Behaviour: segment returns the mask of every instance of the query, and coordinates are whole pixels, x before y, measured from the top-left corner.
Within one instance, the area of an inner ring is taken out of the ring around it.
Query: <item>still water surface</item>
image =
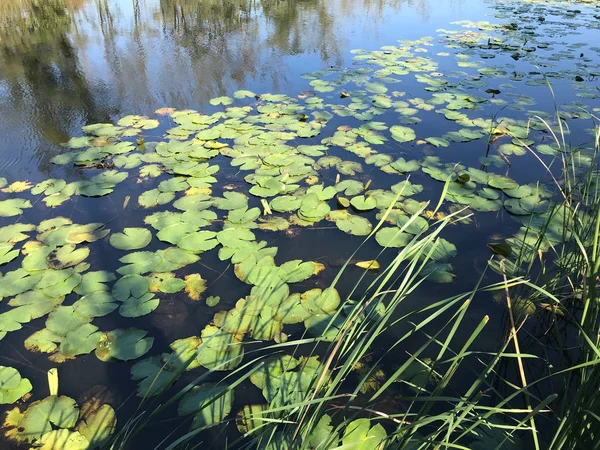
[[[345,67],[352,64],[350,50],[357,48],[374,49],[404,39],[414,39],[435,34],[435,30],[457,19],[482,20],[489,11],[488,3],[480,0],[304,0],[237,0],[233,1],[157,0],[4,0],[0,5],[0,168],[20,178],[36,178],[35,172],[51,173],[49,159],[59,151],[59,146],[86,124],[109,121],[127,114],[148,114],[160,107],[206,110],[209,99],[241,89],[295,95],[309,86],[300,74],[332,66]]]

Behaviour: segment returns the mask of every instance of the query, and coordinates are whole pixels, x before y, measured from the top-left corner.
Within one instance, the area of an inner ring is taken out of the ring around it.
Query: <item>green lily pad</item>
[[[138,198],[138,202],[142,207],[146,208],[150,208],[169,203],[175,198],[175,194],[172,192],[162,192],[157,189],[152,189],[141,194]]]
[[[12,217],[17,216],[23,214],[23,209],[31,208],[32,206],[31,201],[17,198],[0,201],[0,217]]]
[[[213,383],[204,383],[194,387],[183,396],[179,402],[178,411],[179,416],[195,415],[192,421],[191,429],[195,429],[217,424],[223,420],[231,411],[234,400],[233,390],[226,385]]]
[[[225,333],[215,326],[208,325],[201,331],[201,337],[203,345],[196,358],[197,362],[204,367],[208,369],[223,371],[233,370],[241,361],[243,357],[244,351],[243,345],[241,343],[243,336],[231,333]]]
[[[519,187],[518,183],[510,178],[497,175],[495,175],[490,177],[487,184],[491,187],[504,190],[505,189],[513,190]]]
[[[358,450],[376,450],[380,448],[387,437],[387,433],[381,424],[378,424],[372,427],[369,419],[356,419],[349,423],[344,430],[342,438],[342,446],[352,447]]]
[[[74,427],[79,417],[79,409],[77,403],[71,398],[64,396],[50,396],[42,400],[33,403],[21,414],[17,417],[11,415],[11,422],[13,419],[16,430],[13,436],[20,441],[32,442],[40,440],[43,435],[52,432],[53,427],[65,429]]]
[[[90,223],[92,224],[80,225],[73,225],[69,227],[65,239],[65,243],[73,244],[77,244],[85,242],[89,242],[91,243],[103,238],[110,233],[110,229],[104,229],[104,224],[98,223]]]
[[[247,208],[248,204],[248,197],[242,193],[234,192],[226,192],[223,194],[223,198],[215,198],[215,206],[220,209],[227,210],[234,210],[242,208]]]
[[[262,411],[269,410],[269,405],[253,404],[255,405],[245,405],[239,413],[238,413],[236,422],[238,430],[242,433],[251,433],[260,429],[266,425],[266,421],[262,419],[270,416]]]
[[[150,292],[177,293],[185,288],[185,284],[184,280],[175,277],[175,273],[167,272],[165,273],[152,273],[149,277],[149,288]]]
[[[155,339],[151,337],[146,337],[149,332],[133,328],[128,329],[117,329],[109,332],[103,333],[95,352],[96,356],[101,360],[106,362],[112,360],[126,361],[136,359],[147,353],[151,348]]]
[[[125,228],[122,233],[116,233],[112,234],[109,240],[110,244],[117,249],[126,250],[134,250],[146,247],[150,242],[152,238],[151,232],[147,229],[143,228]]]
[[[127,275],[142,274],[154,271],[162,261],[161,255],[153,252],[145,251],[137,252],[130,253],[119,259],[119,261],[127,265],[118,268],[117,272],[122,275]]]
[[[71,431],[67,429],[57,429],[44,434],[40,438],[36,443],[36,448],[40,448],[42,450],[60,450],[64,449],[73,450],[86,450],[90,448],[90,444],[87,438],[77,431]]]
[[[421,273],[421,275],[427,278],[427,280],[436,283],[449,283],[453,282],[454,278],[454,274],[452,274],[452,266],[447,263],[442,263],[434,261],[429,261],[424,267]]]
[[[221,96],[221,97],[214,98],[210,100],[210,104],[213,105],[229,105],[233,103],[233,100],[229,97],[225,96]]]
[[[207,306],[212,307],[216,306],[220,301],[220,297],[218,296],[209,296],[208,298],[207,296],[206,302]]]
[[[349,234],[359,236],[365,236],[369,234],[372,230],[372,226],[371,222],[367,219],[363,217],[352,215],[348,217],[340,220],[335,221],[336,226],[341,230]]]
[[[77,431],[86,438],[88,442],[88,446],[84,447],[86,450],[101,449],[106,445],[115,431],[117,423],[116,415],[114,410],[109,404],[103,404],[101,407],[92,409],[91,413],[83,416],[81,421],[77,426]]]
[[[275,211],[280,212],[291,212],[297,210],[302,204],[302,198],[293,196],[280,196],[273,199],[270,203],[270,208]]]
[[[278,272],[283,282],[288,283],[297,283],[305,280],[316,274],[324,268],[321,264],[313,262],[303,262],[300,260],[291,260],[281,265]]]
[[[391,163],[381,166],[381,170],[387,173],[392,173],[390,174],[399,173],[403,173],[414,172],[420,168],[419,163],[415,160],[410,160],[408,161],[401,157]]]
[[[17,258],[20,254],[20,250],[18,249],[13,250],[13,245],[4,242],[0,242],[0,265],[5,264]]]
[[[119,308],[119,314],[123,317],[131,318],[140,317],[149,314],[157,308],[160,303],[159,299],[155,297],[152,293],[148,292],[139,297],[130,297],[122,303],[122,304]]]
[[[262,230],[273,231],[281,231],[289,228],[289,222],[281,217],[270,217],[268,218],[260,218],[259,228]]]
[[[397,125],[393,125],[395,126],[391,126],[389,130],[393,139],[398,142],[402,143],[409,142],[416,139],[416,135],[413,129],[403,126]]]
[[[131,369],[132,380],[140,380],[137,389],[137,396],[143,398],[155,396],[162,392],[173,384],[177,378],[177,374],[165,368],[159,356],[155,356],[136,362]]]
[[[455,245],[443,238],[439,238],[434,241],[426,246],[424,250],[424,254],[430,254],[430,258],[435,261],[446,261],[450,259],[456,255],[457,249]]]
[[[185,235],[177,244],[181,249],[192,252],[197,253],[209,251],[217,246],[219,242],[215,237],[217,237],[217,233],[210,231],[197,231]]]
[[[115,300],[110,293],[103,291],[95,291],[83,296],[73,304],[74,311],[83,316],[92,317],[90,318],[98,317],[102,317],[117,309],[119,305],[115,301]]]
[[[449,146],[449,142],[445,139],[440,137],[427,137],[429,138],[425,138],[425,140],[436,147],[447,147]]]
[[[157,238],[162,241],[177,245],[181,239],[197,230],[198,226],[194,224],[185,222],[177,222],[173,224],[166,226],[160,230],[157,234]]]
[[[35,230],[35,226],[30,224],[16,223],[17,224],[8,225],[0,228],[0,242],[8,243],[13,244],[20,242],[29,238],[29,235],[23,233],[29,232]]]
[[[149,283],[148,279],[140,275],[134,274],[126,275],[118,279],[116,283],[113,285],[112,292],[112,296],[119,301],[125,301],[131,297],[138,298],[148,292],[149,288]]]
[[[392,227],[394,228],[387,227],[383,227],[376,233],[375,237],[377,241],[381,246],[386,247],[393,247],[398,248],[406,246],[410,242],[412,238],[410,234],[400,231],[400,228]]]
[[[43,275],[42,273],[34,274],[30,274],[25,270],[20,268],[14,271],[8,272],[2,277],[0,277],[0,297],[12,297],[22,293],[31,289],[40,281]]]
[[[232,228],[223,230],[216,234],[217,241],[223,246],[235,249],[240,248],[247,246],[250,242],[256,239],[254,234],[250,230],[242,228]]]
[[[32,390],[32,386],[29,380],[21,377],[20,373],[15,369],[11,367],[0,366],[0,404],[10,404],[14,403]]]
[[[356,209],[360,211],[365,211],[373,209],[377,206],[377,202],[374,198],[366,196],[358,196],[354,197],[350,200],[350,204]]]

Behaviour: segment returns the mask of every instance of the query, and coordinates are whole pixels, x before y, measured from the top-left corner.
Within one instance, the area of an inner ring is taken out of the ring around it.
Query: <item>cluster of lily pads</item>
[[[479,214],[504,210],[524,227],[509,241],[516,247],[543,238],[548,246],[564,240],[564,225],[552,205],[553,191],[542,183],[520,184],[506,173],[515,158],[533,152],[551,160],[569,151],[550,138],[558,128],[550,115],[528,108],[536,103],[534,98],[514,93],[513,81],[542,86],[542,74],[516,70],[525,64],[549,67],[568,54],[574,64],[545,76],[567,79],[582,99],[595,99],[598,94],[585,80],[599,75],[597,59],[572,54],[581,47],[570,43],[554,54],[537,27],[551,34],[581,25],[579,12],[568,12],[569,20],[534,17],[554,15],[557,11],[546,5],[531,7],[499,4],[502,14],[515,13],[524,21],[499,24],[460,22],[460,31],[439,30],[448,51],[436,53],[441,58],[454,54],[459,71],[443,73],[435,60],[426,56],[436,45],[429,37],[373,51],[354,50],[358,67],[342,70],[332,68],[305,75],[312,89],[295,98],[278,94],[256,94],[246,90],[211,100],[212,113],[164,108],[154,118],[130,114],[116,122],[84,126],[84,136],[72,138],[52,163],[80,168],[86,179],[71,181],[56,177],[37,183],[1,180],[0,217],[18,219],[0,228],[0,265],[10,268],[0,278],[0,299],[7,299],[0,315],[0,339],[36,319],[46,318],[44,327],[24,339],[25,349],[48,354],[56,364],[93,352],[102,361],[130,361],[146,355],[153,347],[153,337],[140,328],[99,329],[92,321],[116,312],[125,319],[149,315],[158,307],[162,295],[182,292],[193,301],[201,301],[207,283],[199,272],[179,277],[177,272],[198,262],[202,254],[214,250],[222,261],[230,260],[235,276],[249,287],[247,296],[215,313],[195,335],[173,341],[168,352],[139,359],[130,369],[140,397],[158,395],[177,381],[182,369],[234,370],[244,358],[244,339],[284,342],[298,325],[326,340],[333,339],[345,315],[339,314],[340,294],[332,287],[294,292],[294,284],[308,280],[326,268],[318,262],[297,260],[276,262],[277,248],[256,237],[259,232],[285,233],[325,221],[348,235],[368,236],[380,219],[386,219],[373,238],[382,247],[402,248],[444,214],[428,210],[428,187],[413,181],[445,183],[446,201]],[[95,416],[80,417],[75,402],[65,397],[52,396],[9,414],[10,437],[53,450],[57,441],[83,449],[97,446],[88,433]],[[103,223],[75,224],[70,218],[55,216],[34,224],[28,212],[40,198],[48,208],[65,208],[74,196],[102,197],[125,188],[134,182],[148,188],[131,203],[148,213],[141,226],[112,231]],[[271,407],[303,398],[320,363],[317,358],[274,358],[250,379]],[[192,429],[218,422],[232,411],[233,393],[222,394],[223,385],[203,384],[190,391],[179,403],[181,416],[193,415]],[[440,237],[423,272],[431,282],[447,283],[453,280],[451,261],[457,253],[456,245]],[[0,366],[0,404],[12,404],[32,391],[31,383],[14,368]],[[121,253],[116,271],[94,270],[86,260],[101,239]],[[481,144],[480,167],[469,167],[447,155],[452,147],[472,141]],[[386,431],[362,418],[339,438],[344,445],[372,435],[384,440]],[[440,114],[452,129],[439,135],[420,125],[431,114]],[[590,118],[594,109],[580,103],[562,109],[564,118]],[[425,88],[420,97],[395,89],[408,76]],[[248,431],[262,405],[249,405],[240,422]],[[491,108],[505,108],[525,118],[482,116]],[[511,66],[492,67],[488,62],[504,53],[511,57]],[[578,149],[577,160],[582,170],[589,166],[592,156]],[[212,308],[220,302],[217,296],[205,300]],[[331,433],[332,426],[325,420],[320,430]],[[503,82],[489,88],[494,78]]]
[[[17,407],[8,412],[4,425],[7,429],[6,436],[11,439],[22,442],[34,444],[36,449],[51,450],[67,449],[78,450],[102,449],[116,429],[116,417],[114,409],[108,404],[99,405],[92,402],[82,405],[82,409],[74,400],[66,396],[51,395],[45,399],[31,403],[22,413]]]

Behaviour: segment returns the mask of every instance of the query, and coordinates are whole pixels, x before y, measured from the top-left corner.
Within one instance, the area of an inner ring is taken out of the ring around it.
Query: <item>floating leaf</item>
[[[427,278],[428,281],[436,283],[451,283],[455,277],[452,273],[452,266],[447,263],[433,261],[429,261],[423,268],[421,275]]]
[[[505,190],[503,189],[508,189],[512,190],[519,187],[518,183],[511,179],[507,177],[496,175],[489,177],[488,184],[489,186],[495,188]]]
[[[214,98],[210,100],[210,104],[213,105],[229,105],[233,103],[232,99],[226,96],[222,96],[220,97]]]
[[[166,369],[159,356],[146,358],[134,364],[131,369],[132,380],[141,380],[137,389],[137,396],[144,398],[154,396],[166,389],[177,380],[177,375],[173,372]]]
[[[429,137],[424,139],[426,140],[426,141],[433,145],[437,147],[447,147],[449,146],[449,142],[445,139],[440,137]]]
[[[0,242],[0,265],[5,264],[13,260],[18,257],[20,253],[20,249],[13,250],[13,245],[2,242]]]
[[[340,220],[336,220],[335,223],[338,228],[346,233],[353,235],[360,236],[365,236],[369,234],[372,229],[372,225],[370,221],[364,217],[357,216],[353,215],[349,215],[349,216]]]
[[[381,448],[383,441],[387,438],[387,433],[381,424],[378,424],[372,427],[369,419],[355,419],[346,426],[342,439],[342,446],[353,447],[359,450],[377,450]]]
[[[166,204],[170,202],[175,198],[175,194],[172,192],[162,192],[157,189],[152,189],[141,194],[138,199],[138,203],[145,208],[150,208],[161,205]]]
[[[96,409],[92,409],[90,413],[82,415],[82,419],[77,427],[77,431],[82,435],[86,437],[89,444],[85,449],[93,450],[94,449],[102,449],[114,433],[116,428],[117,421],[114,409],[110,405],[104,404]]]
[[[50,396],[42,400],[32,403],[20,417],[15,426],[15,431],[11,431],[11,435],[18,440],[29,442],[39,441],[44,434],[52,432],[53,427],[66,429],[74,427],[79,417],[79,408],[74,400],[65,396]]]
[[[149,288],[150,292],[176,293],[180,291],[185,288],[185,283],[181,278],[176,278],[174,273],[169,272],[164,273],[152,273],[149,277],[150,281]]]
[[[0,217],[11,217],[19,215],[23,213],[23,209],[29,208],[33,207],[30,201],[16,198],[0,201]]]
[[[487,245],[494,254],[502,256],[502,257],[507,258],[511,255],[512,251],[510,244],[504,242],[502,243],[491,243],[487,244]]]
[[[146,337],[147,331],[132,328],[128,329],[118,329],[108,332],[102,334],[99,344],[95,352],[96,356],[101,360],[106,362],[112,360],[126,361],[136,359],[147,353],[151,348],[155,339],[151,337]]]
[[[393,125],[389,130],[391,134],[393,139],[401,143],[409,142],[416,139],[416,134],[411,128],[403,126],[397,125]]]
[[[198,231],[187,234],[176,243],[181,249],[196,253],[208,251],[216,247],[219,242],[215,237],[217,237],[217,233],[210,231]]]
[[[279,231],[284,230],[289,228],[289,222],[281,217],[272,217],[268,218],[260,218],[259,228],[262,230],[273,231]]]
[[[185,277],[185,291],[191,299],[196,301],[200,300],[202,294],[206,289],[206,280],[203,279],[200,274],[190,274]]]
[[[77,431],[71,431],[67,429],[59,429],[57,430],[53,430],[41,436],[41,437],[36,443],[36,448],[40,448],[42,450],[61,450],[65,449],[72,450],[86,450],[90,448],[88,439]]]
[[[367,270],[377,270],[381,268],[380,263],[375,260],[370,260],[368,261],[360,261],[355,263],[355,266]]]
[[[149,280],[141,275],[132,274],[130,275],[126,275],[118,279],[112,288],[112,296],[119,301],[125,301],[131,297],[139,298],[149,291]]]
[[[20,373],[15,369],[11,367],[0,366],[0,404],[10,404],[14,403],[32,390],[32,386],[29,380],[21,377]]]
[[[373,197],[363,196],[359,196],[351,198],[350,204],[356,209],[360,211],[364,211],[373,209],[377,206],[377,202]]]
[[[274,211],[281,212],[291,212],[297,210],[302,204],[302,198],[297,197],[293,196],[281,196],[275,198],[270,202],[270,206]]]
[[[97,317],[103,317],[118,308],[118,305],[112,295],[104,291],[97,291],[88,294],[82,297],[73,304],[73,308],[78,314],[92,318]]]
[[[140,317],[149,314],[155,310],[160,303],[159,299],[155,297],[153,293],[148,292],[139,297],[130,297],[119,307],[119,314],[124,317],[131,318]]]
[[[264,411],[269,409],[269,405],[245,405],[242,410],[238,413],[236,421],[237,427],[240,433],[253,433],[251,432],[260,429],[267,423],[261,418],[269,416],[267,414],[263,414]]]
[[[222,421],[230,412],[232,408],[234,399],[233,390],[226,385],[213,383],[204,383],[194,387],[183,396],[179,402],[178,411],[179,416],[194,415],[190,429],[194,429],[214,425]]]
[[[125,228],[122,233],[116,233],[112,234],[109,240],[110,244],[117,249],[126,250],[132,250],[144,248],[149,244],[152,238],[152,234],[148,229],[142,228]]]
[[[386,247],[395,247],[397,248],[406,246],[413,237],[407,233],[401,232],[399,228],[382,228],[376,233],[375,237],[377,241],[381,246]]]
[[[30,189],[32,186],[31,182],[25,181],[16,181],[11,184],[7,187],[2,189],[2,192],[11,193],[18,193],[23,192]]]
[[[216,306],[220,301],[220,297],[218,296],[209,296],[208,298],[207,296],[206,302],[207,306],[212,307]]]

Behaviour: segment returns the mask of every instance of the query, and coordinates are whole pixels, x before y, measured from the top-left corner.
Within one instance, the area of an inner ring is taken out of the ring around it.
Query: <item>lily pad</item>
[[[122,233],[115,233],[111,235],[109,241],[112,246],[118,249],[125,250],[134,250],[146,247],[150,242],[152,238],[151,232],[145,228],[125,228]]]
[[[409,142],[416,139],[416,135],[413,129],[403,126],[397,125],[393,125],[389,130],[393,139],[398,142],[402,143]]]
[[[234,400],[233,390],[224,384],[208,383],[204,383],[194,387],[181,398],[178,408],[178,415],[183,416],[194,414],[190,429],[194,429],[214,425],[222,421],[231,411]]]
[[[109,404],[103,404],[98,408],[94,408],[87,414],[82,416],[82,420],[77,427],[77,431],[87,439],[88,445],[85,449],[93,450],[94,449],[102,449],[110,439],[116,430],[117,421],[114,409]]]
[[[27,378],[22,378],[19,372],[15,369],[11,367],[0,366],[0,404],[10,404],[14,403],[32,390],[32,386],[30,382]]]
[[[151,348],[155,339],[151,337],[146,337],[149,332],[133,328],[127,329],[118,329],[108,332],[102,334],[99,344],[95,352],[96,356],[101,360],[106,362],[112,360],[126,361],[136,359],[147,353]]]
[[[340,220],[336,220],[335,223],[338,228],[346,233],[353,235],[360,236],[365,236],[369,234],[372,229],[372,225],[370,221],[364,217],[351,215],[346,218]]]
[[[375,237],[377,241],[381,246],[386,247],[393,247],[398,248],[406,246],[410,242],[412,238],[410,234],[400,231],[400,228],[392,227],[394,228],[387,227],[383,227],[376,233]]]
[[[381,424],[378,424],[372,427],[369,419],[356,419],[348,424],[345,429],[342,438],[342,445],[345,446],[355,448],[358,450],[376,450],[381,448],[383,441],[387,438],[387,433]]]
[[[64,396],[50,396],[42,400],[32,403],[25,412],[16,417],[12,416],[10,420],[14,420],[15,432],[11,434],[14,438],[21,441],[32,442],[39,441],[42,436],[53,431],[53,427],[65,429],[74,427],[79,417],[79,409],[77,403],[71,398]]]
[[[356,209],[360,211],[365,211],[373,209],[377,206],[377,202],[374,198],[367,196],[359,196],[351,198],[350,204]]]
[[[206,289],[206,280],[203,279],[200,274],[190,274],[185,277],[185,291],[191,299],[196,301],[200,300],[201,296]]]

